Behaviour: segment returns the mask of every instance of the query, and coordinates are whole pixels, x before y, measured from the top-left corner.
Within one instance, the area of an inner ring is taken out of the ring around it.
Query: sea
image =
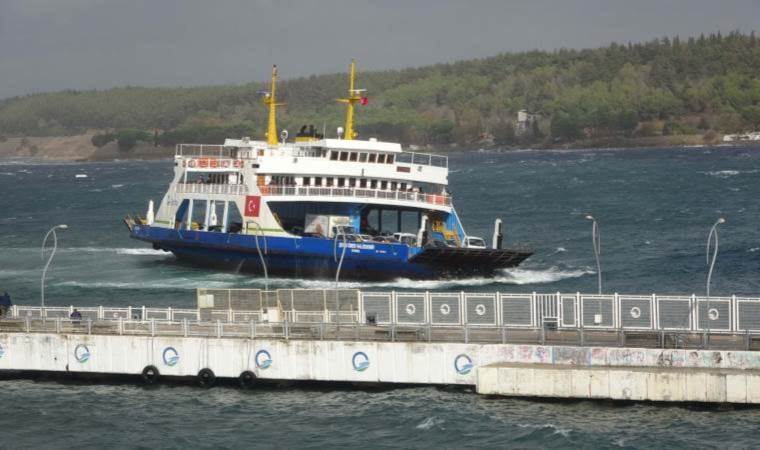
[[[271,385],[251,390],[223,387],[206,390],[184,385],[141,386],[130,383],[94,383],[53,380],[0,380],[0,448],[112,447],[117,448],[350,448],[463,448],[748,448],[760,446],[756,431],[760,409],[588,401],[551,401],[481,397],[469,389],[441,387],[377,387],[326,385]],[[704,294],[707,279],[706,242],[711,227],[721,217],[727,221],[718,226],[719,248],[711,284],[711,295],[759,295],[760,286],[760,147],[698,147],[677,149],[473,151],[449,153],[449,182],[455,205],[468,234],[490,239],[495,218],[504,220],[505,246],[527,246],[535,252],[523,265],[488,278],[442,281],[342,282],[340,286],[379,290],[418,290],[484,292],[596,292],[598,273],[592,245],[590,214],[597,219],[601,237],[601,269],[604,291],[632,294]],[[212,271],[182,264],[168,254],[129,238],[122,219],[128,212],[144,215],[149,199],[159,203],[172,176],[172,161],[63,162],[0,161],[0,293],[7,291],[16,304],[40,304],[43,237],[52,226],[65,223],[69,229],[57,231],[58,249],[46,278],[45,303],[51,306],[86,305],[195,307],[197,288],[264,288],[264,279],[248,274]],[[332,280],[269,279],[271,288],[333,288]]]

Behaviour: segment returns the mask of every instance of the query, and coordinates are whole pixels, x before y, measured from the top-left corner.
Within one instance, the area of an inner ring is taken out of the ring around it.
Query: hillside
[[[595,140],[600,142],[671,135],[699,135],[708,140],[719,134],[760,128],[760,42],[754,35],[735,32],[725,36],[719,34],[682,39],[667,38],[641,43],[582,50],[536,51],[504,54],[488,58],[395,71],[359,72],[359,85],[368,89],[370,103],[359,110],[357,129],[362,137],[371,136],[422,145],[463,145],[492,140],[498,145],[549,145]],[[81,135],[90,129],[132,132],[132,140],[156,140],[165,146],[180,141],[217,143],[229,136],[262,136],[266,114],[257,92],[267,87],[262,83],[188,88],[154,88],[128,87],[97,91],[66,91],[17,97],[0,101],[0,140],[15,137]],[[301,125],[312,123],[330,133],[343,121],[343,108],[333,100],[345,93],[347,77],[344,73],[284,80],[279,88],[286,105],[280,116],[280,128],[288,128],[292,135]],[[520,109],[530,112],[528,122],[516,123]]]

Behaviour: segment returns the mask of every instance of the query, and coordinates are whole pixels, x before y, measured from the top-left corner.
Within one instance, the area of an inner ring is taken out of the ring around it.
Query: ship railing
[[[448,159],[446,156],[413,152],[403,152],[396,155],[396,163],[418,165],[422,165],[445,168],[448,167]]]
[[[414,192],[396,191],[374,189],[358,188],[334,187],[279,186],[259,186],[262,195],[267,196],[308,196],[331,197],[344,197],[365,199],[372,198],[429,204],[434,205],[447,206],[451,206],[451,196],[447,194],[430,194]]]
[[[195,183],[177,183],[175,191],[178,193],[205,194],[245,195],[248,191],[248,187],[244,184],[217,184]]]

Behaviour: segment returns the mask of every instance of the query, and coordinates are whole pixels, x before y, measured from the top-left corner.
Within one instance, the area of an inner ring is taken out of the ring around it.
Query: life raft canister
[[[243,161],[241,160],[235,160],[234,163],[234,167],[237,168],[242,168],[243,166]]]
[[[228,160],[222,160],[221,163],[221,167],[224,168],[229,168],[230,166],[230,161]]]
[[[188,166],[191,168],[192,168],[196,167],[197,163],[198,162],[194,159],[193,159],[188,162]]]

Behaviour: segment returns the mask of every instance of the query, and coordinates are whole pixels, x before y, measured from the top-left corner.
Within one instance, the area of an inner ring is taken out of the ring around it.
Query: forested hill
[[[497,144],[532,144],[566,142],[591,138],[680,134],[720,134],[760,128],[760,41],[752,34],[731,33],[687,38],[667,38],[641,43],[582,50],[535,51],[503,54],[488,58],[395,71],[358,72],[358,85],[368,89],[369,103],[357,111],[359,137],[375,137],[423,145],[468,144],[493,137]],[[156,138],[165,145],[180,141],[218,143],[225,137],[262,136],[265,125],[265,109],[257,92],[267,87],[263,83],[187,88],[154,88],[128,87],[97,91],[65,91],[6,99],[0,103],[0,137],[68,135],[96,129],[130,133],[140,139]],[[279,126],[294,132],[304,124],[326,125],[329,136],[343,120],[343,107],[333,100],[345,94],[348,76],[342,73],[286,80],[279,85],[282,98],[287,104],[280,116]],[[515,131],[517,111],[526,110],[536,115],[535,124]]]

